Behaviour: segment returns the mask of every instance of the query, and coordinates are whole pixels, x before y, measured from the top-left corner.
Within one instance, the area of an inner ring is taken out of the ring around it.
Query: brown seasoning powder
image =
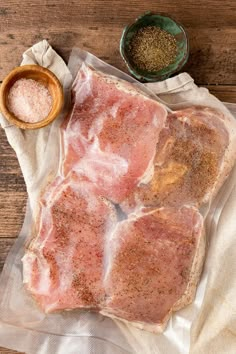
[[[128,50],[129,50],[129,57],[133,62],[139,69],[146,70],[150,72],[158,71],[164,68],[173,63],[177,55],[177,45],[176,40],[173,35],[157,27],[153,26],[148,26],[138,30],[131,40]]]

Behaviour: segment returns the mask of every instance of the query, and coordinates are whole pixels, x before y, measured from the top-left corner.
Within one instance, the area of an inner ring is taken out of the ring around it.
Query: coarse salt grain
[[[42,84],[32,79],[25,79],[23,78],[16,81],[13,85],[9,91],[8,100],[8,109],[17,117],[21,120],[27,122],[33,123],[38,122],[42,120],[47,117],[52,107],[52,97],[48,89]]]

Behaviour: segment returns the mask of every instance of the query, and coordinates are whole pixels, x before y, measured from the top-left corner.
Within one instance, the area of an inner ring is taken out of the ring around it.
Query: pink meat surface
[[[130,84],[103,74],[83,65],[76,78],[72,90],[72,110],[61,129],[62,159],[58,177],[46,187],[39,201],[40,206],[23,261],[24,282],[29,292],[44,312],[81,308],[99,311],[106,316],[118,318],[139,328],[155,332],[163,330],[172,312],[184,307],[193,300],[204,260],[205,242],[203,219],[197,208],[211,199],[218,190],[227,176],[235,160],[235,122],[219,112],[207,107],[191,107],[168,115],[162,105],[147,97]],[[124,218],[120,207],[128,214],[127,219],[121,221],[117,216]]]
[[[157,333],[164,326],[172,311],[180,308],[190,303],[196,291],[196,284],[200,275],[204,253],[204,242],[203,221],[201,216],[195,208],[183,207],[179,210],[168,208],[160,208],[138,216],[134,214],[130,215],[129,219],[118,224],[109,244],[107,266],[105,279],[106,303],[102,313],[109,316],[119,318],[131,322],[141,328],[145,328]]]
[[[41,209],[35,232],[23,259],[24,281],[28,289],[36,301],[45,312],[49,312],[63,309],[86,308],[97,308],[104,297],[104,292],[102,284],[103,262],[103,253],[106,234],[116,220],[114,207],[109,202],[97,195],[92,184],[86,181],[80,180],[71,174],[64,180],[58,177],[47,189],[40,202]]]
[[[165,109],[162,105],[140,93],[134,86],[111,76],[106,76],[87,67],[82,66],[73,85],[73,109],[67,120],[63,126],[64,160],[62,172],[65,176],[72,170],[81,175],[85,176],[96,185],[103,196],[117,203],[121,202],[137,184],[146,172],[154,157],[160,131],[164,126],[167,114]]]
[[[191,107],[183,110],[174,112],[168,115],[166,127],[161,132],[159,141],[157,145],[156,154],[154,161],[154,171],[152,179],[147,183],[141,183],[129,196],[122,206],[127,213],[138,207],[178,206],[186,204],[198,206],[205,202],[209,201],[222,184],[229,172],[229,168],[225,166],[227,150],[229,146],[229,132],[225,124],[225,116],[219,111],[206,107]],[[233,121],[231,125],[234,123],[234,129],[236,125]]]

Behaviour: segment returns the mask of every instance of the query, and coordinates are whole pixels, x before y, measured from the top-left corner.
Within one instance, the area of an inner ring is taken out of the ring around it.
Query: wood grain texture
[[[17,237],[21,228],[23,219],[25,212],[26,199],[27,199],[25,186],[21,171],[17,160],[15,154],[13,150],[8,143],[3,129],[0,129],[0,237],[6,237],[8,238],[13,237]]]
[[[230,102],[235,103],[236,101],[236,84],[235,86],[229,85],[202,85],[209,89],[209,91],[219,99],[224,102]]]
[[[112,64],[120,68],[126,69],[119,55],[119,41],[123,27],[132,21],[140,14],[148,10],[163,12],[170,14],[185,26],[189,35],[190,43],[190,55],[189,62],[185,68],[196,80],[197,84],[221,84],[236,85],[236,64],[235,60],[236,50],[236,33],[235,20],[236,2],[232,0],[225,1],[222,7],[220,0],[211,0],[196,2],[189,0],[185,0],[183,5],[181,1],[160,1],[156,2],[149,0],[144,1],[136,0],[127,1],[121,0],[112,2],[112,7],[110,0],[98,1],[72,1],[68,2],[60,1],[41,1],[39,7],[37,2],[26,0],[19,6],[17,0],[1,1],[0,12],[0,41],[1,49],[0,80],[10,70],[20,62],[22,52],[34,43],[45,37],[67,60],[72,46],[79,46],[92,52]]]
[[[16,239],[14,238],[2,238],[0,242],[0,273],[1,273],[4,263],[4,261],[6,258],[10,250]]]
[[[19,352],[18,352],[8,349],[0,347],[0,354],[24,354]]]
[[[207,88],[222,101],[236,102],[236,31],[235,22],[236,4],[235,0],[227,0],[223,3],[219,0],[203,0],[196,2],[189,0],[171,0],[147,1],[133,0],[128,1],[122,0],[111,1],[107,0],[72,0],[67,2],[63,0],[25,0],[20,2],[16,0],[0,0],[0,82],[8,72],[20,63],[23,52],[33,44],[46,38],[64,59],[68,60],[72,47],[77,46],[89,51],[111,64],[125,71],[127,70],[119,54],[119,42],[122,31],[125,25],[131,22],[139,15],[148,10],[167,13],[184,25],[189,36],[190,42],[190,58],[184,69],[192,75],[196,83]],[[23,221],[27,196],[23,178],[15,154],[7,142],[4,132],[0,128],[0,272],[7,254],[19,232]],[[0,348],[0,354],[14,354],[11,350]]]

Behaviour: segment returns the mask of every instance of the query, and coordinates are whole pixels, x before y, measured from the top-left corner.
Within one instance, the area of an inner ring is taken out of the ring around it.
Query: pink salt
[[[24,78],[16,81],[13,85],[9,91],[8,100],[8,109],[16,116],[21,120],[27,122],[33,123],[38,122],[42,120],[47,117],[52,107],[52,97],[48,89],[42,84],[32,79],[24,79]]]

